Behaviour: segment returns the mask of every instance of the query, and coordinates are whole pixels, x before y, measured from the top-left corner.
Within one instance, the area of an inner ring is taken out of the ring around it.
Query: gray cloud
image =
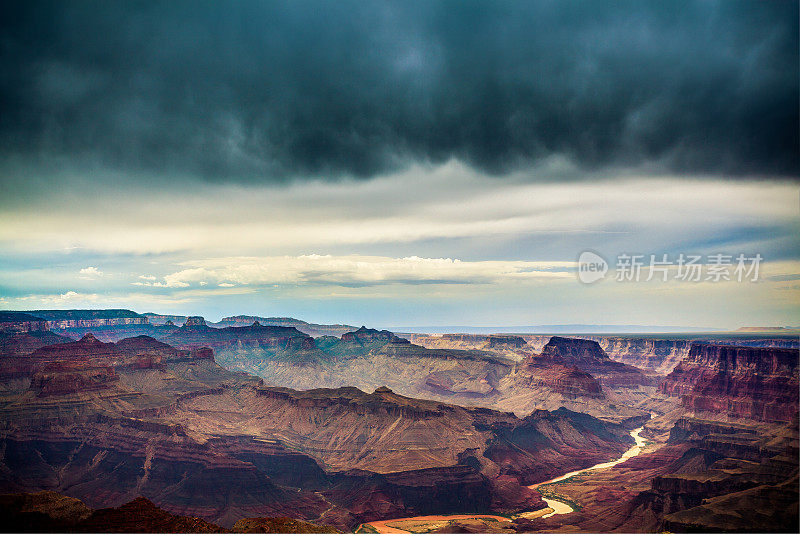
[[[557,154],[584,170],[648,166],[676,173],[798,176],[798,8],[796,2],[463,2],[292,2],[68,2],[7,2],[0,9],[0,152],[6,160],[53,168],[104,169],[206,179],[274,182],[303,176],[368,177],[398,170],[413,162],[440,163],[455,157],[483,172],[503,175]],[[17,175],[3,171],[0,181],[15,181]]]

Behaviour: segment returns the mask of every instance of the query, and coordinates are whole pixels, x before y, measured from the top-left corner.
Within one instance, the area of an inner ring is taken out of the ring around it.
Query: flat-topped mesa
[[[314,339],[293,327],[267,326],[262,325],[257,321],[247,326],[216,328],[201,323],[195,318],[188,318],[187,323],[193,322],[194,326],[184,326],[166,334],[161,339],[171,345],[185,349],[207,347],[217,350],[248,348],[257,348],[281,350],[292,349],[315,350]]]
[[[209,359],[214,360],[214,351],[207,347],[194,348],[190,350],[181,350],[148,336],[138,336],[121,340],[115,343],[115,349],[129,358],[133,358],[133,361],[127,360],[126,364],[142,367],[144,361],[149,361],[150,365],[145,366],[159,365],[171,361],[204,360]]]
[[[504,335],[490,335],[488,339],[488,348],[491,349],[516,348],[522,348],[528,345],[524,338],[518,336]]]
[[[561,358],[571,363],[579,363],[610,361],[610,359],[600,346],[598,342],[591,340],[553,336],[543,349],[541,353],[542,357],[555,358]]]
[[[236,315],[238,316],[224,317],[218,322],[212,325],[216,327],[232,327],[249,326],[255,321],[264,326],[272,326],[293,327],[303,333],[316,337],[325,335],[338,336],[349,331],[356,330],[354,326],[338,324],[317,324],[290,317],[265,317],[249,315]]]
[[[201,316],[189,316],[186,320],[183,327],[187,328],[196,327],[207,327],[205,319]]]
[[[798,417],[798,362],[800,351],[793,349],[730,346],[707,343],[693,343],[686,358],[665,378],[658,389],[664,394],[681,397],[682,406],[695,411],[722,413],[732,416],[763,421],[788,422],[796,421]]]
[[[472,343],[476,344],[485,342],[487,338],[487,335],[477,334],[449,333],[444,333],[446,334],[441,334],[440,338],[444,340],[452,341],[457,342],[465,342]]]
[[[798,367],[798,349],[783,349],[785,348],[735,346],[705,343],[693,343],[685,361],[714,368],[722,372],[739,372],[749,370],[760,374],[796,376]]]
[[[377,343],[397,343],[404,344],[410,342],[406,339],[398,337],[388,330],[380,330],[372,329],[361,326],[358,330],[342,334],[341,339],[343,342],[356,343],[363,345]]]
[[[593,340],[553,336],[543,349],[539,358],[546,361],[568,365],[573,365],[597,378],[602,385],[612,387],[636,387],[644,385],[655,385],[653,378],[649,377],[641,370],[632,366],[611,360],[597,342]]]
[[[36,310],[29,313],[47,320],[50,328],[91,327],[127,324],[148,324],[147,318],[141,314],[125,309],[74,309],[70,310]]]
[[[47,322],[39,317],[24,312],[6,311],[0,311],[0,333],[11,334],[18,333],[47,331],[48,327]]]
[[[574,366],[566,366],[553,371],[551,374],[545,373],[538,375],[542,385],[549,387],[554,391],[568,397],[585,397],[600,398],[605,397],[598,379]]]
[[[758,433],[758,430],[751,425],[739,424],[728,422],[698,419],[690,417],[680,417],[674,424],[670,431],[668,443],[672,444],[690,441],[698,441],[710,435],[720,435],[745,436],[750,437]]]

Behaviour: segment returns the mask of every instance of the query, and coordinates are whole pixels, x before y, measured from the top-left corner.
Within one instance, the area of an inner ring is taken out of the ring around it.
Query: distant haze
[[[539,325],[535,326],[434,326],[396,327],[386,328],[394,332],[415,333],[471,333],[480,334],[503,333],[528,334],[587,334],[602,333],[606,334],[613,333],[680,333],[721,331],[720,329],[684,326],[655,326],[633,325]]]

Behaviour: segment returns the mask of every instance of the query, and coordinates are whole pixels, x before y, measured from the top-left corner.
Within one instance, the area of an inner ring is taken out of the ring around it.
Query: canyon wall
[[[800,351],[793,349],[729,346],[705,343],[693,343],[686,358],[666,377],[658,389],[663,393],[681,398],[681,404],[689,410],[714,412],[763,421],[776,421],[791,422],[798,419],[798,360]]]

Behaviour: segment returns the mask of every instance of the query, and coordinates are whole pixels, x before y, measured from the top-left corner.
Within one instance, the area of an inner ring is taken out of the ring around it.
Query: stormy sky
[[[584,323],[736,327],[747,324],[795,324],[800,313],[798,42],[797,2],[547,2],[73,2],[5,2],[0,9],[0,307],[10,309],[54,307],[129,307],[142,311],[223,314],[295,315],[309,320],[393,326],[433,324],[518,325]],[[574,261],[587,248],[612,261],[618,254],[762,254],[764,278],[757,283],[577,283]]]

